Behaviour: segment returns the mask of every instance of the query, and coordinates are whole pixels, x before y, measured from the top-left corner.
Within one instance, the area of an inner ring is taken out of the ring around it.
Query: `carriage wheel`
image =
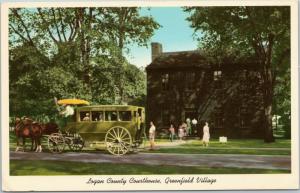
[[[50,135],[49,134],[48,141],[48,146],[49,150],[53,153],[60,153],[64,150],[65,146],[65,141],[64,136],[60,133],[54,133]]]
[[[126,154],[131,148],[132,146],[132,140],[131,136],[129,132],[126,128],[120,127],[117,126],[112,128],[107,131],[105,138],[106,147],[109,152],[114,155],[118,155],[118,156]]]
[[[84,141],[82,137],[78,134],[72,134],[74,135],[70,136],[69,142],[70,141],[68,144],[69,148],[73,151],[81,151],[83,149],[84,145]]]

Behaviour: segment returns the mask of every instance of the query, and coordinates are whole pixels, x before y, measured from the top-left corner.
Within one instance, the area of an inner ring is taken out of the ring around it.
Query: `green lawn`
[[[146,152],[169,153],[175,153],[198,154],[240,154],[263,155],[290,155],[291,153],[290,146],[291,148],[291,141],[286,139],[278,139],[273,143],[264,143],[263,140],[251,139],[229,139],[227,143],[223,144],[219,143],[217,139],[212,139],[210,143],[208,148],[204,148],[202,144],[201,140],[190,140],[183,144],[174,147],[170,147],[171,144],[168,139],[156,139],[156,146],[161,146],[158,150],[152,151],[148,151],[149,142],[146,143],[146,148],[141,152]],[[16,141],[14,133],[10,133],[10,150],[15,150],[16,146]],[[43,151],[48,152],[47,139],[45,136],[43,139]],[[95,148],[85,147],[82,151],[89,152],[95,151]],[[31,143],[30,139],[27,139],[26,148],[28,150],[30,150]],[[105,150],[105,144],[99,144],[96,149]],[[69,148],[66,145],[65,150],[69,152]],[[260,149],[262,148],[278,148],[276,149]],[[248,148],[256,148],[254,149],[246,149]]]
[[[224,147],[229,148],[289,148],[291,147],[291,143],[289,139],[275,139],[277,140],[273,143],[266,143],[262,140],[254,139],[228,139],[228,142],[224,144],[219,143],[218,140],[214,139],[212,141],[211,139],[209,146],[212,147],[216,147],[220,148]],[[202,142],[199,140],[194,140],[191,142],[183,145],[181,146],[188,147],[197,147],[202,146]]]
[[[281,139],[277,139],[275,143],[265,143],[261,140],[252,139],[242,140],[237,139],[229,140],[228,143],[224,144],[219,143],[217,139],[212,139],[208,147],[203,147],[201,140],[191,140],[186,143],[182,144],[178,146],[171,147],[165,146],[167,147],[161,147],[158,149],[150,152],[159,153],[170,153],[203,154],[240,154],[261,155],[290,155],[291,151],[290,146],[291,148],[290,140]],[[159,146],[166,141],[157,140],[157,146]],[[149,152],[147,149],[142,152]]]
[[[76,162],[54,161],[38,161],[16,160],[10,160],[10,175],[16,176],[29,175],[129,175],[133,174],[137,175],[154,174],[264,174],[287,173],[291,172],[287,170],[276,170],[260,169],[256,169],[222,168],[194,167],[178,166],[168,166],[164,165],[156,166],[133,164],[125,164],[95,163],[80,163]]]
[[[270,150],[250,149],[219,149],[211,148],[195,147],[191,147],[177,146],[179,147],[166,148],[162,148],[151,151],[145,150],[142,152],[159,153],[169,153],[188,154],[239,154],[258,155],[291,155],[291,150]]]

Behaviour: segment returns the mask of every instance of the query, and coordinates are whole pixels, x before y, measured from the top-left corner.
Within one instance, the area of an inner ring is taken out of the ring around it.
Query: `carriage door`
[[[141,118],[141,122],[144,123],[145,121],[145,117],[144,113],[145,113],[143,109],[142,108],[138,108],[138,116],[142,117]]]

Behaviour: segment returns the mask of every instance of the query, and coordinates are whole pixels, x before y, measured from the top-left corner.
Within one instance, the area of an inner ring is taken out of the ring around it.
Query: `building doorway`
[[[192,122],[193,118],[194,119],[198,120],[197,114],[195,110],[188,110],[190,111],[185,111],[184,118],[185,123],[189,117],[189,120],[190,118],[191,124],[190,122],[191,126],[190,136],[196,136],[197,134],[198,128],[197,130],[198,123],[197,125],[193,125]]]

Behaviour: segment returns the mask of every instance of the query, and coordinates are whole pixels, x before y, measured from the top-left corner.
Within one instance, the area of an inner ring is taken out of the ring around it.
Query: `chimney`
[[[152,60],[152,61],[156,60],[154,59],[161,55],[163,51],[162,48],[162,44],[161,44],[157,42],[152,42],[151,44]]]

